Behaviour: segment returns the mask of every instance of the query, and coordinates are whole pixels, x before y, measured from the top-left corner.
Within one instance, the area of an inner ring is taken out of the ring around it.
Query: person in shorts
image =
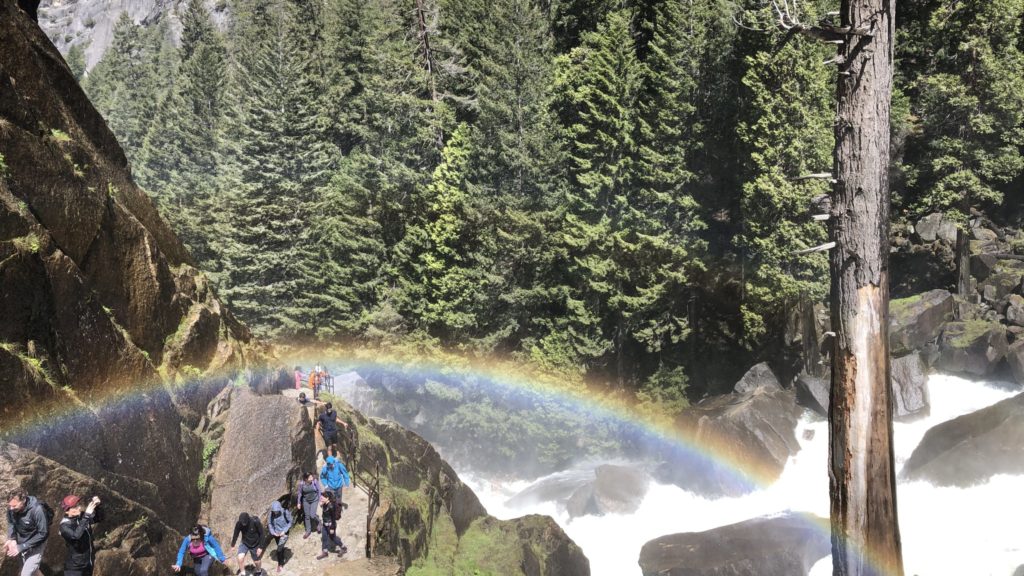
[[[263,552],[263,544],[266,538],[262,524],[258,517],[251,516],[243,511],[240,515],[235,525],[231,542],[231,551],[237,554],[238,569],[236,575],[244,573],[246,555],[251,555],[256,573],[262,573],[261,564],[261,559]],[[236,545],[241,534],[241,542]]]

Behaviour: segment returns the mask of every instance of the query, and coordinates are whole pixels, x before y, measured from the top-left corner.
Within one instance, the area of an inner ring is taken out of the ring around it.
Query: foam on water
[[[706,530],[760,516],[791,510],[829,516],[827,461],[828,429],[825,421],[808,413],[800,420],[796,432],[802,449],[790,459],[780,479],[769,487],[743,497],[708,500],[673,486],[653,484],[637,512],[630,515],[589,516],[570,520],[552,501],[515,508],[506,505],[508,499],[530,484],[523,482],[499,484],[460,471],[492,515],[507,519],[534,512],[553,516],[590,559],[591,571],[596,576],[640,575],[638,560],[641,547],[647,541],[667,534]],[[897,495],[906,575],[924,576],[1007,576],[1024,563],[1024,497],[1024,476],[997,476],[984,485],[968,488],[939,488],[924,482],[899,482]],[[937,374],[929,379],[931,415],[915,422],[894,424],[896,468],[900,470],[927,430],[937,424],[997,402],[1016,394],[1006,388]],[[826,558],[814,565],[811,576],[831,575],[831,558]]]

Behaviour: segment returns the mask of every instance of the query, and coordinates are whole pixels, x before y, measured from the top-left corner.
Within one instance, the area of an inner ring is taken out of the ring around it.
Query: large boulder
[[[932,290],[907,298],[890,301],[890,348],[893,355],[903,355],[920,348],[940,335],[944,323],[953,319],[954,298],[947,290]]]
[[[639,562],[643,576],[806,576],[815,563],[829,554],[832,548],[826,519],[794,513],[787,513],[776,517],[754,519],[705,531],[667,535],[648,542],[642,547]]]
[[[1006,320],[1009,324],[1016,326],[1024,326],[1024,297],[1017,294],[1012,294],[1007,298],[1005,314]]]
[[[734,386],[734,392],[741,394],[747,393],[759,388],[764,388],[768,390],[779,390],[782,388],[777,378],[774,373],[766,362],[762,362],[750,368],[738,382]]]
[[[891,386],[894,403],[894,419],[906,421],[926,416],[930,411],[927,385],[927,366],[921,354],[914,353],[903,357],[891,359]],[[830,375],[820,378],[801,373],[796,380],[797,403],[827,418],[830,400]]]
[[[1005,328],[1002,324],[980,320],[961,322],[948,322],[943,331],[940,342],[940,355],[935,366],[942,371],[976,377],[983,377],[991,374],[1006,355],[1008,347]]]
[[[910,420],[926,416],[930,413],[930,408],[927,384],[927,368],[920,354],[914,353],[909,355],[891,360],[891,382],[894,404],[893,417],[898,420]]]
[[[103,503],[103,521],[96,526],[95,535],[99,550],[96,563],[95,576],[121,576],[133,574],[154,574],[173,563],[182,534],[166,525],[160,514],[112,489],[107,483],[78,473],[54,461],[11,444],[0,442],[0,493],[7,494],[9,490],[19,486],[51,506],[60,514],[59,502],[67,494],[72,493],[84,497],[99,496]],[[57,533],[56,521],[44,554],[43,569],[46,574],[55,574],[62,570],[66,548]],[[20,573],[21,559],[0,557],[0,576],[14,576]],[[0,515],[0,527],[6,535],[6,515]]]
[[[636,467],[604,464],[594,470],[593,480],[577,488],[570,496],[567,503],[567,511],[570,517],[589,515],[620,514],[632,514],[639,508],[649,488],[650,478],[644,471]]]
[[[904,466],[900,476],[910,480],[926,480],[940,486],[967,486],[983,483],[996,474],[1024,474],[1024,392],[981,410],[939,424],[927,431],[922,440]]]
[[[232,390],[222,441],[219,446],[211,483],[208,515],[211,526],[217,534],[230,534],[240,512],[263,514],[273,501],[293,493],[303,472],[315,472],[315,449],[312,424],[306,410],[297,404],[294,399],[281,395],[260,397],[243,386]]]
[[[801,405],[827,418],[830,401],[830,389],[831,385],[830,378],[828,374],[824,377],[818,377],[804,373],[800,373],[797,377],[795,385],[797,402]]]
[[[776,479],[781,473],[790,456],[799,451],[800,447],[795,434],[795,429],[802,411],[795,401],[795,391],[758,388],[746,394],[731,394],[710,398],[683,413],[679,419],[679,424],[691,439],[693,445],[711,447],[707,453],[695,451],[683,451],[672,454],[655,472],[655,478],[662,482],[675,484],[685,489],[707,497],[737,496],[751,492],[762,483]],[[727,462],[743,462],[745,471],[740,470]]]

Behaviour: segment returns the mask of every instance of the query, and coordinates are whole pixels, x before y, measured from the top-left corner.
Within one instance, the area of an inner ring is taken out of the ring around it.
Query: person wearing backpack
[[[320,499],[321,507],[321,529],[322,551],[315,559],[320,560],[326,558],[330,552],[333,552],[336,546],[340,547],[338,553],[339,557],[344,555],[347,551],[347,547],[345,547],[340,538],[336,535],[337,525],[337,521],[340,515],[340,509],[337,504],[335,496],[333,492],[327,491],[322,494]]]
[[[235,525],[231,543],[232,551],[237,552],[238,570],[235,574],[241,574],[245,572],[244,562],[247,554],[251,555],[256,573],[262,573],[261,564],[262,555],[264,551],[263,544],[266,538],[262,524],[258,517],[254,517],[244,512],[239,515],[238,520]],[[241,535],[241,543],[236,547],[239,535]]]
[[[290,511],[285,509],[282,505],[280,501],[275,500],[271,505],[270,512],[268,518],[268,530],[272,539],[276,542],[277,548],[277,573],[282,572],[286,557],[286,546],[288,539],[288,533],[291,528],[293,522],[293,518]]]
[[[59,531],[67,545],[67,555],[64,566],[64,576],[92,576],[95,559],[94,540],[92,530],[93,524],[99,521],[97,510],[101,500],[97,497],[93,497],[87,506],[83,505],[79,496],[73,495],[68,495],[62,501],[64,516],[59,525]]]
[[[302,539],[307,539],[311,534],[314,523],[316,523],[317,531],[320,532],[319,519],[317,513],[317,509],[320,499],[322,493],[320,484],[316,479],[313,473],[306,473],[298,486],[296,497],[297,501],[296,506],[302,509],[305,532]]]
[[[226,559],[220,545],[208,527],[197,524],[184,539],[179,549],[176,562],[172,567],[173,572],[180,572],[183,564],[185,553],[188,552],[193,561],[194,569],[196,576],[208,576],[214,560],[225,563]]]
[[[7,499],[8,538],[5,544],[5,552],[7,557],[21,556],[23,563],[20,576],[37,576],[41,574],[39,570],[46,541],[49,535],[49,525],[53,522],[54,512],[47,504],[26,493],[24,489],[18,488],[10,492]]]

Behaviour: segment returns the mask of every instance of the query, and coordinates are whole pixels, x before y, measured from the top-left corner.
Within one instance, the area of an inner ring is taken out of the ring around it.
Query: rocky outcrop
[[[570,518],[588,515],[621,514],[631,514],[636,512],[646,495],[651,479],[643,470],[635,467],[604,464],[594,469],[594,478],[574,490],[565,505]]]
[[[827,417],[830,400],[830,390],[831,384],[829,375],[825,377],[818,377],[804,373],[800,373],[797,377],[795,384],[796,396],[797,402],[801,405],[820,415]]]
[[[930,412],[930,408],[927,384],[927,367],[920,354],[915,353],[891,360],[891,387],[893,395],[893,419],[904,421],[911,420],[927,416]]]
[[[913,480],[926,480],[940,486],[968,486],[985,482],[992,476],[998,474],[1024,474],[1024,394],[1020,394],[983,409],[940,424],[930,429],[907,461],[901,473],[902,478]]]
[[[264,396],[256,395],[244,386],[224,391],[229,408],[217,410],[218,414],[226,414],[221,440],[209,439],[216,447],[217,455],[210,484],[209,510],[205,514],[216,534],[230,534],[239,513],[264,514],[274,500],[293,493],[303,472],[315,472],[315,450],[312,424],[305,410],[293,399],[282,395]]]
[[[793,513],[789,513],[777,517],[753,519],[703,532],[677,534],[660,537],[645,544],[640,553],[639,563],[644,576],[790,576],[807,575],[812,566],[831,552],[831,545],[826,519]]]
[[[91,477],[83,475],[35,453],[0,441],[0,493],[5,494],[16,486],[22,486],[32,495],[48,503],[60,515],[59,503],[66,494],[76,494],[86,498],[96,496],[101,497],[104,519],[95,529],[98,549],[95,573],[99,576],[119,576],[133,574],[155,574],[173,563],[182,534],[163,523],[161,514],[137,502],[123,497],[122,493]],[[49,574],[62,571],[66,549],[56,531],[56,521],[51,528],[51,536],[45,552],[43,570]],[[14,576],[20,573],[21,565],[20,559],[5,558],[0,558],[0,576]],[[0,526],[6,535],[6,515],[0,515]]]
[[[165,20],[169,23],[170,40],[176,45],[181,33],[181,19],[188,4],[188,0],[133,0],[129,2],[110,0],[44,0],[38,3],[39,25],[61,52],[66,54],[72,46],[81,46],[84,50],[87,68],[91,69],[100,59],[112,42],[114,26],[122,13],[127,13],[133,22],[151,26]],[[206,0],[205,5],[215,23],[222,31],[226,29],[229,16],[229,3],[215,0]]]
[[[679,420],[679,425],[692,439],[692,445],[706,447],[715,453],[716,458],[712,459],[697,452],[682,454],[664,463],[656,470],[655,478],[662,482],[675,484],[687,490],[709,497],[734,496],[748,493],[756,488],[758,483],[773,480],[780,475],[789,457],[797,452],[800,447],[795,435],[795,429],[802,410],[797,406],[793,390],[772,390],[762,387],[745,394],[732,394],[710,398],[684,413]],[[755,476],[748,476],[721,462],[743,462],[745,470],[755,471]]]
[[[763,388],[769,391],[782,389],[778,379],[772,371],[767,362],[762,362],[750,368],[738,382],[734,386],[733,391],[740,394],[751,392],[758,388]]]
[[[584,576],[590,574],[589,563],[583,553],[550,517],[531,516],[505,521],[490,517],[470,488],[464,484],[430,444],[417,435],[392,422],[366,418],[339,401],[341,417],[352,424],[352,435],[343,439],[342,453],[351,455],[347,463],[357,482],[371,482],[378,472],[381,478],[379,504],[370,520],[370,555],[396,556],[403,567],[415,566],[425,572],[452,573],[472,573],[548,575]]]
[[[953,297],[947,290],[933,290],[908,298],[892,300],[890,304],[890,329],[889,334],[891,355],[900,356],[919,349],[929,342],[933,341],[940,335],[944,323],[953,319]]]
[[[939,345],[940,353],[936,366],[941,371],[977,377],[983,377],[991,374],[1005,357],[1008,349],[1005,327],[997,322],[989,322],[982,319],[962,322],[950,322],[945,325]]]

